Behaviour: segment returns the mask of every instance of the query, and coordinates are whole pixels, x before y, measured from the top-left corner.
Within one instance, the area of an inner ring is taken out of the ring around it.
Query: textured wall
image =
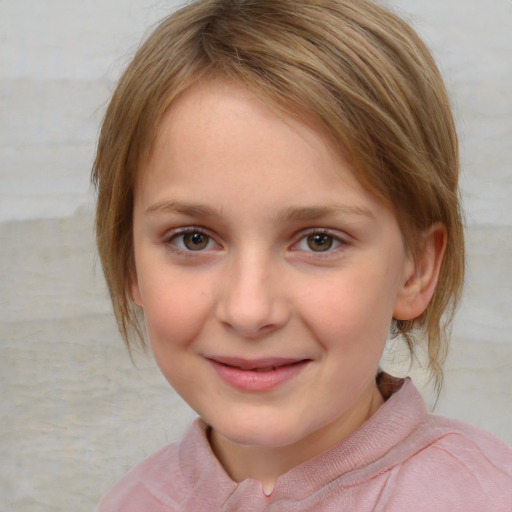
[[[149,358],[136,354],[134,367],[115,330],[100,271],[94,256],[92,233],[92,200],[88,180],[98,125],[113,83],[146,28],[172,8],[174,2],[103,0],[53,0],[49,2],[0,0],[0,336],[3,351],[0,360],[0,461],[0,509],[29,512],[90,511],[101,495],[132,465],[162,445],[180,437],[193,415],[167,386]],[[436,412],[477,423],[512,443],[512,200],[512,91],[512,1],[494,0],[491,4],[477,0],[387,0],[414,23],[440,61],[455,103],[463,150],[463,187],[468,216],[469,271],[466,294],[453,334],[453,350],[448,362],[446,386]]]

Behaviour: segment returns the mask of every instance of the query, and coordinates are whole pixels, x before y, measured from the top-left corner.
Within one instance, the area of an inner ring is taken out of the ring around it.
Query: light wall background
[[[0,0],[0,455],[0,509],[7,511],[90,511],[103,493],[134,464],[164,444],[179,439],[194,415],[176,396],[146,356],[136,353],[133,365],[116,331],[94,247],[92,231],[93,196],[88,181],[100,119],[115,81],[147,28],[174,8],[176,2],[141,0],[47,0]],[[461,136],[464,200],[467,211],[468,277],[465,297],[454,328],[452,352],[447,366],[445,388],[435,412],[475,423],[512,443],[512,2],[508,0],[430,0],[390,0],[386,2],[412,22],[428,43],[440,63],[450,89]],[[413,375],[421,383],[422,371],[414,370]]]

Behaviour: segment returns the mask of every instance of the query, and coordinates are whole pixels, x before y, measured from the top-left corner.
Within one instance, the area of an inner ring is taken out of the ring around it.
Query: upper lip
[[[244,370],[253,370],[257,369],[284,366],[308,360],[303,358],[273,357],[250,359],[236,357],[222,356],[207,356],[206,358],[215,362]]]

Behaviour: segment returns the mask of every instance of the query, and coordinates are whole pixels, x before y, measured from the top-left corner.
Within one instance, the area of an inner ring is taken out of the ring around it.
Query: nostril
[[[267,333],[280,326],[283,322],[276,313],[275,308],[270,304],[243,304],[239,303],[225,304],[219,311],[219,320],[225,325],[239,333],[242,336],[250,338],[258,337]]]
[[[216,313],[217,319],[223,324],[245,338],[257,338],[268,334],[286,323],[289,315],[286,305],[283,299],[283,290],[278,285],[278,279],[271,280],[270,263],[262,261],[261,246],[257,253],[239,257],[234,265],[226,274],[226,279],[219,284],[219,298]]]

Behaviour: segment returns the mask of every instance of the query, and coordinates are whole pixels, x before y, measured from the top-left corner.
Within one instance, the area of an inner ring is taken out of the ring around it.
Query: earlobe
[[[131,288],[131,298],[134,303],[140,307],[142,307],[142,300],[137,278],[135,276],[132,281]]]
[[[420,316],[426,309],[435,291],[447,242],[447,235],[445,226],[437,223],[424,232],[421,238],[421,245],[415,255],[411,255],[406,268],[403,285],[398,294],[393,316],[398,320],[412,320]]]

